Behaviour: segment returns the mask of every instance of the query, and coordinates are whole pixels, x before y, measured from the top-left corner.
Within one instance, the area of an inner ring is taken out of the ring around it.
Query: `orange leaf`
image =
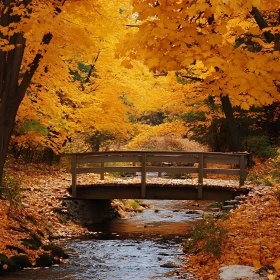
[[[253,260],[253,265],[255,269],[259,269],[261,266],[262,268],[262,266],[259,260]]]
[[[274,269],[275,267],[276,273],[279,277],[280,276],[280,258],[278,259],[277,260],[273,265]]]

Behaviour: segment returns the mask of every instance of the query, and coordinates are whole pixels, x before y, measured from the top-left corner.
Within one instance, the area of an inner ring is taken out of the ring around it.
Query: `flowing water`
[[[210,206],[204,202],[198,206],[189,201],[147,201],[152,207],[141,213],[132,214],[126,219],[119,219],[104,221],[102,223],[96,224],[91,228],[88,236],[64,241],[61,244],[70,256],[68,263],[54,267],[35,270],[26,270],[15,273],[6,274],[5,279],[16,280],[14,279],[47,280],[66,279],[73,280],[102,279],[111,280],[118,279],[122,280],[175,279],[192,279],[192,275],[182,274],[176,266],[186,260],[181,247],[182,240],[187,237],[191,226],[191,221],[201,218],[201,211],[188,211],[191,209],[206,209]]]

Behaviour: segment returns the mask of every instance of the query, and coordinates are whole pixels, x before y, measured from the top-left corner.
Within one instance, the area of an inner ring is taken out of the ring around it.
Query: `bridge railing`
[[[239,183],[241,187],[244,183],[247,173],[246,169],[247,165],[247,153],[226,153],[204,152],[172,152],[163,151],[157,152],[153,151],[116,151],[112,152],[101,152],[77,154],[72,154],[72,196],[76,198],[77,192],[77,175],[85,173],[100,173],[100,180],[104,180],[104,174],[107,173],[121,172],[134,174],[141,172],[141,197],[145,198],[146,194],[146,184],[147,172],[157,172],[160,176],[162,172],[173,173],[194,173],[198,174],[198,198],[202,196],[203,178],[207,178],[207,174],[216,174],[235,175],[239,176]],[[230,165],[231,168],[220,168],[206,167],[210,164],[215,164]],[[173,163],[163,165],[163,163]],[[122,164],[131,164],[125,166]],[[177,163],[177,166],[172,165]]]

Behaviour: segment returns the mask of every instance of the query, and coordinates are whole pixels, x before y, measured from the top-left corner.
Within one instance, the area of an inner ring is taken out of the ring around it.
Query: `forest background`
[[[92,151],[112,147],[117,144],[131,148],[140,148],[143,143],[153,136],[176,136],[200,141],[215,151],[260,151],[258,145],[265,145],[261,152],[271,153],[273,145],[277,144],[279,131],[279,1],[214,1],[172,1],[115,1],[111,3],[84,1],[4,1],[1,5],[1,90],[0,121],[1,135],[0,139],[1,171],[9,148],[16,157],[22,155],[31,161],[65,152],[83,152],[74,145],[76,137],[90,144]]]
[[[1,19],[0,64],[0,179],[5,182],[4,167],[7,156],[35,163],[45,162],[54,163],[65,153],[120,149],[158,149],[167,150],[198,149],[197,142],[211,151],[248,151],[252,156],[249,163],[253,165],[264,160],[272,161],[272,169],[262,178],[257,174],[252,174],[251,179],[268,184],[279,184],[278,153],[280,127],[279,112],[280,71],[279,62],[280,40],[280,0],[229,1],[225,0],[175,1],[123,0],[110,1],[68,0],[5,0],[0,3]]]

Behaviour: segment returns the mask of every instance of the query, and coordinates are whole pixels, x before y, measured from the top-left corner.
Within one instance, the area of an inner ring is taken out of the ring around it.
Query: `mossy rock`
[[[40,238],[35,234],[31,234],[31,238],[22,239],[22,243],[24,246],[29,248],[30,249],[34,250],[38,250],[42,244]]]
[[[26,253],[25,250],[22,249],[16,246],[8,245],[7,244],[6,249],[11,250],[13,250],[17,251],[18,254],[24,253],[22,254]]]
[[[9,258],[6,264],[7,266],[7,271],[10,272],[15,272],[20,270],[20,267],[14,263],[14,261],[10,259]]]
[[[3,266],[4,264],[7,265],[7,271],[10,272],[14,272],[19,271],[19,270],[24,268],[25,267],[32,267],[32,265],[27,256],[25,255],[16,255],[9,258],[5,255],[4,254],[0,254],[0,272],[1,274],[4,270]]]
[[[22,269],[25,267],[32,267],[32,264],[31,263],[26,255],[18,255],[10,257],[10,261],[14,262],[16,265]]]
[[[4,270],[3,265],[7,263],[9,259],[8,258],[6,255],[2,254],[0,254],[0,275],[3,274]]]
[[[40,246],[42,245],[42,243],[40,237],[34,233],[32,233],[31,236],[36,243]]]
[[[5,254],[0,254],[0,263],[3,264],[7,264],[7,263],[9,259]]]
[[[69,257],[63,250],[61,247],[50,245],[45,245],[41,247],[43,248],[43,249],[47,251],[51,251],[54,258],[55,257],[66,259]]]
[[[44,238],[45,236],[44,232],[40,231],[42,230],[37,230],[38,234],[42,237]]]
[[[28,248],[32,250],[37,250],[41,247],[40,246],[37,242],[32,239],[23,239],[22,241],[22,245],[23,245]]]
[[[50,254],[43,253],[43,254],[39,256],[36,260],[36,266],[41,267],[48,267],[53,265],[54,263],[52,255]]]

